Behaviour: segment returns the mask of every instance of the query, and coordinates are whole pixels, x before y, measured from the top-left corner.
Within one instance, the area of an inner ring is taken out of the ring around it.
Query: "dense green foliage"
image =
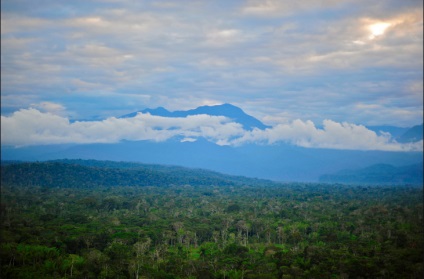
[[[29,186],[57,187],[76,188],[90,188],[100,186],[112,187],[121,186],[180,185],[189,184],[193,186],[206,185],[234,186],[246,183],[255,183],[268,184],[272,181],[248,178],[237,176],[225,175],[211,171],[199,169],[192,169],[180,167],[145,164],[126,162],[100,161],[92,160],[56,160],[58,161],[36,162],[26,162],[22,163],[14,162],[2,162],[1,171],[1,182],[6,185]]]
[[[141,187],[147,183],[123,185],[114,187],[99,175],[108,172],[112,175],[121,175],[120,171],[136,171],[124,168],[96,167],[92,171],[69,163],[65,172],[63,164],[40,163],[32,165],[24,164],[36,178],[34,169],[44,164],[64,177],[62,182],[53,180],[45,185],[27,182],[32,179],[2,180],[1,223],[2,242],[0,248],[1,278],[420,278],[424,270],[423,255],[423,191],[421,187],[397,186],[379,186],[373,187],[320,184],[280,184],[244,179],[244,184],[214,184],[204,176],[205,185],[196,180],[196,185],[172,183],[163,171],[160,183]],[[75,184],[82,178],[67,176],[77,170],[88,183],[86,187]],[[217,181],[227,181],[228,177],[215,174]],[[2,167],[2,176],[7,174],[8,168]],[[106,185],[94,183],[97,179]]]

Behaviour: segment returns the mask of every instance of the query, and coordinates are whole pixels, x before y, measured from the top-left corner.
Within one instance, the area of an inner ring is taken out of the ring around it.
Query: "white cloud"
[[[315,9],[319,8],[328,9],[333,7],[340,3],[340,1],[334,0],[320,0],[298,1],[290,1],[268,0],[251,0],[242,8],[242,12],[248,15],[267,17],[284,16],[292,14],[296,12]]]
[[[28,31],[31,30],[36,30],[40,28],[44,27],[51,23],[49,20],[39,18],[22,16],[16,15],[10,15],[6,13],[2,13],[1,18],[2,16],[1,23],[1,34],[7,34],[15,32],[21,32],[24,30]]]
[[[132,118],[117,118],[113,117],[100,121],[79,121],[72,123],[66,118],[49,112],[42,112],[34,108],[19,110],[10,116],[1,116],[2,127],[1,132],[1,144],[19,146],[67,143],[114,143],[124,140],[143,140],[164,141],[176,136],[182,137],[182,141],[195,141],[198,137],[203,137],[220,145],[241,145],[247,143],[272,144],[279,142],[285,142],[308,148],[320,148],[366,150],[407,151],[423,151],[422,141],[410,144],[400,144],[392,140],[389,134],[379,135],[363,126],[326,120],[323,123],[323,129],[318,129],[312,121],[296,120],[290,123],[280,124],[265,130],[255,129],[251,131],[243,130],[242,125],[231,121],[224,116],[195,115],[182,118],[169,118],[140,113]],[[45,103],[39,106],[52,110],[62,109],[58,104]]]
[[[288,124],[280,124],[265,130],[256,129],[250,132],[246,132],[243,136],[230,142],[236,145],[251,142],[261,142],[267,144],[272,144],[279,141],[288,142],[300,146],[310,148],[348,149],[353,150],[374,150],[397,151],[423,151],[422,141],[410,144],[400,144],[392,140],[389,134],[377,135],[374,131],[368,130],[365,126],[346,123],[340,123],[330,120],[323,121],[323,129],[317,129],[312,121],[296,120]]]
[[[224,47],[231,46],[234,44],[239,43],[245,40],[246,38],[242,33],[240,30],[232,29],[223,29],[221,30],[212,30],[206,33],[205,36],[205,40],[203,43],[204,46],[209,47]]]
[[[422,1],[313,0],[309,1],[252,0],[246,1],[185,1],[181,3],[157,1],[117,1],[112,5],[96,1],[81,5],[77,3],[69,5],[60,1],[49,1],[32,10],[33,1],[23,0],[16,4],[6,3],[7,9],[2,10],[2,111],[10,112],[47,100],[59,102],[85,119],[100,115],[118,115],[118,111],[163,106],[177,110],[191,108],[209,99],[246,106],[254,102],[252,112],[263,117],[271,117],[270,112],[286,111],[290,117],[286,119],[311,119],[317,123],[326,118],[341,121],[412,126],[422,119]],[[349,110],[349,106],[358,102],[369,104],[380,104],[387,100],[379,111],[368,109],[366,115]],[[130,107],[123,104],[132,102],[137,93],[153,97]],[[368,80],[376,83],[389,82],[389,86],[378,86],[370,91],[360,85]],[[85,110],[87,99],[80,96],[97,96],[96,104]],[[410,115],[403,113],[402,118],[392,117],[391,111],[414,111]]]
[[[42,112],[46,112],[51,113],[55,115],[64,115],[66,108],[61,104],[50,102],[45,101],[36,104],[32,104],[31,107],[35,108]]]
[[[114,143],[124,139],[129,140],[146,140],[163,141],[175,136],[182,136],[186,138],[199,137],[203,137],[215,141],[222,141],[235,136],[240,136],[243,132],[242,125],[230,121],[224,117],[220,116],[196,115],[183,118],[169,118],[140,113],[135,118],[117,118],[113,117],[100,121],[79,121],[72,123],[66,118],[47,112],[42,112],[33,108],[28,109],[23,109],[14,113],[10,116],[1,116],[2,127],[1,130],[1,140],[3,145],[14,145],[19,146],[43,144],[76,143]]]

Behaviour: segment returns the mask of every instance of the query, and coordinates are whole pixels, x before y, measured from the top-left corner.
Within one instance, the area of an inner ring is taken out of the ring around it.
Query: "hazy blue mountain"
[[[411,127],[399,127],[386,125],[382,126],[367,126],[367,128],[379,134],[382,132],[390,133],[392,137],[393,138],[398,142],[402,143],[415,142],[423,139],[423,124],[419,125],[418,125]]]
[[[224,116],[229,118],[238,123],[242,124],[244,129],[251,130],[255,128],[264,129],[268,128],[270,126],[267,126],[257,119],[247,114],[241,109],[233,105],[229,104],[221,104],[223,105],[207,106],[202,106],[195,109],[184,111],[175,111],[171,112],[162,107],[159,107],[155,109],[146,109],[121,116],[121,118],[127,118],[136,116],[138,112],[147,113],[158,116],[167,117],[186,117],[190,115],[196,115],[205,114],[213,116]]]
[[[421,140],[423,140],[423,124],[419,125],[417,125],[409,129],[400,136],[397,139],[398,142],[404,143],[411,142],[415,142]]]
[[[162,107],[157,107],[159,108],[152,109],[148,108],[140,111],[134,112],[122,116],[119,118],[128,118],[135,117],[139,112],[144,113],[149,113],[152,115],[160,116],[165,117],[176,117],[173,112],[171,112]]]
[[[199,138],[194,142],[181,142],[181,138],[175,137],[164,142],[142,141],[123,141],[111,144],[71,144],[32,146],[17,148],[9,146],[1,146],[1,154],[2,160],[42,161],[60,159],[87,159],[121,161],[139,162],[151,164],[159,164],[176,165],[193,168],[202,168],[229,174],[283,181],[293,181],[316,182],[322,175],[335,173],[345,169],[356,169],[365,168],[374,164],[388,164],[397,167],[414,164],[422,162],[423,152],[395,152],[322,149],[304,148],[284,143],[280,143],[272,145],[246,144],[238,147],[226,146],[220,146],[203,138]],[[141,112],[164,117],[185,117],[191,115],[204,114],[218,116],[225,116],[243,125],[244,129],[264,129],[268,127],[255,118],[245,113],[239,108],[230,104],[225,104],[214,106],[202,106],[192,110],[171,112],[162,107],[154,109],[146,109]],[[410,129],[390,126],[378,126],[370,127],[378,133],[382,131],[391,133],[393,137],[399,137],[405,141],[422,138],[422,124]],[[121,117],[134,117],[138,112],[134,112]]]
[[[383,125],[381,126],[367,126],[368,129],[373,131],[377,133],[378,134],[382,133],[380,132],[390,133],[393,138],[397,138],[404,134],[409,129],[411,128],[407,127],[399,127],[387,125]]]
[[[177,139],[172,139],[165,142],[139,141],[125,141],[114,144],[49,145],[17,148],[2,146],[2,160],[22,160],[39,161],[59,159],[88,159],[139,162],[153,164],[177,165],[186,167],[207,169],[223,173],[283,181],[293,181],[316,182],[320,176],[347,169],[359,169],[375,164],[390,164],[396,167],[418,163],[422,161],[423,152],[400,152],[366,151],[323,149],[304,148],[282,143],[273,145],[263,145],[249,144],[237,147],[221,146],[215,144],[204,139],[199,139],[194,142],[181,142]]]
[[[322,175],[319,180],[320,182],[333,183],[358,184],[388,184],[392,185],[399,184],[406,184],[423,185],[423,161],[421,163],[399,167],[387,164],[377,164],[364,168],[352,170],[343,170],[333,174]]]

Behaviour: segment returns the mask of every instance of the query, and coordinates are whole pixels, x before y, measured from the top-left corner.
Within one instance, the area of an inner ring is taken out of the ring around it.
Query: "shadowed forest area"
[[[1,243],[0,250],[2,278],[421,278],[424,272],[423,235],[423,188],[414,186],[368,186],[328,184],[277,183],[269,181],[228,176],[201,170],[119,163],[88,161],[72,162],[14,163],[2,164],[1,215]]]

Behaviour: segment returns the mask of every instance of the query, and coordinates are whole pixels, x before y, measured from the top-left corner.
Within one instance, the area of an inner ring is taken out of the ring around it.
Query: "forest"
[[[175,167],[126,163],[73,160],[28,163],[18,162],[1,162],[1,237],[0,250],[1,278],[233,278],[422,278],[424,270],[423,187],[410,185],[351,185],[316,183],[283,183],[225,175],[213,172]]]

